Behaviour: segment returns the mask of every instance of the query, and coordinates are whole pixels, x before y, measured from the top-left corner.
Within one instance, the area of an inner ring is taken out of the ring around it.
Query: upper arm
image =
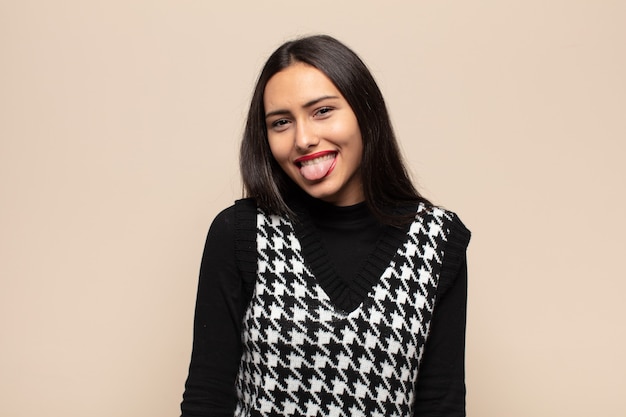
[[[242,282],[235,259],[235,243],[234,210],[230,207],[218,215],[212,223],[206,241],[201,264],[194,320],[193,350],[181,408],[184,416],[209,416],[232,415],[235,403],[235,380],[241,353],[241,322],[247,301],[244,296]]]
[[[431,322],[430,331],[420,367],[416,389],[415,416],[441,416],[450,417],[465,416],[465,339],[466,317],[467,277],[466,263],[463,262],[452,285],[441,298],[437,301]]]

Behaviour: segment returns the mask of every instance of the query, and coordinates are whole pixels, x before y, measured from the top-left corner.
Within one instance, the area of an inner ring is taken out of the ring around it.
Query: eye
[[[334,110],[334,108],[326,106],[327,107],[322,107],[316,110],[314,114],[315,117],[322,118],[328,117],[333,110]]]
[[[279,119],[272,122],[271,121],[271,126],[272,130],[278,131],[282,131],[285,130],[290,122],[288,119]]]

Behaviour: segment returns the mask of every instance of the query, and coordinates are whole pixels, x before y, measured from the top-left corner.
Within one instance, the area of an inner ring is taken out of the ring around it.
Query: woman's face
[[[275,74],[267,83],[264,93],[264,103],[269,145],[275,159],[290,178],[311,196],[339,206],[345,206],[358,203],[364,200],[360,167],[363,153],[362,137],[355,114],[345,99],[326,75],[314,67],[301,63],[295,63]]]

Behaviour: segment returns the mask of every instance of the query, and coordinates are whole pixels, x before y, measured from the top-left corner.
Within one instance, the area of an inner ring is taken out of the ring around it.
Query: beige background
[[[241,195],[235,155],[254,79],[268,54],[283,41],[296,35],[324,32],[334,35],[355,49],[371,67],[388,101],[399,138],[422,190],[436,202],[457,211],[474,233],[470,251],[470,290],[467,347],[468,416],[473,417],[626,416],[626,359],[624,250],[626,102],[626,2],[604,0],[334,1],[58,1],[0,0],[0,416],[176,416],[190,356],[193,308],[199,263],[205,234],[214,215]]]

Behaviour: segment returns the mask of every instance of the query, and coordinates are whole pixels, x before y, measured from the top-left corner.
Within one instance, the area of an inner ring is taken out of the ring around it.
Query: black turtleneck
[[[363,268],[365,262],[369,255],[374,251],[384,229],[370,213],[365,203],[360,203],[352,206],[339,207],[328,204],[319,204],[310,210],[311,220],[332,263],[337,273],[337,276],[350,286],[355,278],[359,270]]]

